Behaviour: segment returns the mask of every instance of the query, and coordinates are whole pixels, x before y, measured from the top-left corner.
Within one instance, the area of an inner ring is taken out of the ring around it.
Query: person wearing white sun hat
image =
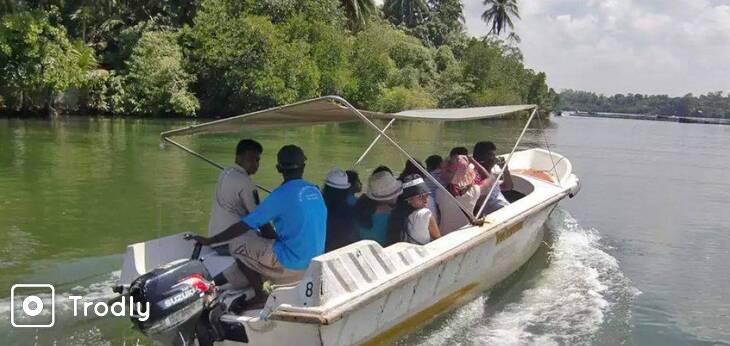
[[[375,241],[383,246],[387,246],[387,238],[388,220],[398,197],[402,192],[402,183],[396,179],[388,170],[382,170],[372,174],[369,179],[366,193],[358,199],[354,211],[355,221],[361,239],[366,239]]]
[[[350,191],[351,185],[345,171],[335,166],[328,174],[325,179],[325,184],[322,190],[322,194],[328,211],[327,218],[327,234],[325,246],[325,251],[328,252],[357,241],[357,237],[354,227],[352,213],[352,208],[347,201]]]

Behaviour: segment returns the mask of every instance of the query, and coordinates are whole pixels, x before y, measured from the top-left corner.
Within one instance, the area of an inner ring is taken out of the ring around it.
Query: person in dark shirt
[[[325,247],[325,251],[328,252],[350,244],[358,240],[353,221],[352,208],[348,202],[348,198],[351,193],[351,185],[349,181],[346,172],[338,168],[333,168],[326,177],[322,193],[328,213],[327,222],[327,234]]]
[[[359,175],[356,171],[352,170],[347,170],[345,173],[347,174],[348,182],[350,183],[350,187],[348,196],[347,201],[350,207],[354,207],[358,199],[357,194],[362,191],[362,184],[360,180]]]

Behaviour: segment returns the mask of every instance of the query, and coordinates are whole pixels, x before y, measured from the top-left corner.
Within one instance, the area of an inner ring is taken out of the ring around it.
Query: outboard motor
[[[206,317],[209,305],[216,297],[216,288],[207,270],[198,259],[181,259],[155,269],[139,277],[130,285],[129,292],[130,297],[144,309],[145,304],[149,302],[149,316],[147,320],[141,322],[139,313],[134,312],[132,319],[137,328],[153,339],[165,345],[190,345],[196,337],[196,327],[201,319]]]

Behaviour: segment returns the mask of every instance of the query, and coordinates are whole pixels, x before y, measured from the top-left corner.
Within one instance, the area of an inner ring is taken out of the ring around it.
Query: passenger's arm
[[[251,213],[258,206],[257,199],[255,195],[256,191],[256,187],[254,183],[250,180],[245,183],[251,186],[243,186],[239,192],[238,197],[243,205],[247,212],[246,214]]]
[[[240,221],[230,226],[222,232],[212,237],[205,237],[197,235],[193,235],[192,239],[199,243],[203,245],[207,245],[219,243],[227,241],[243,234],[252,228],[244,222]]]
[[[468,158],[471,164],[473,164],[478,174],[482,177],[490,177],[491,179],[492,174],[485,169],[477,160],[470,156],[468,156]]]
[[[277,196],[273,192],[255,209],[247,215],[241,218],[241,220],[215,236],[209,238],[198,236],[192,237],[197,241],[203,245],[207,245],[226,241],[241,235],[251,229],[259,229],[277,216],[281,207]]]
[[[506,166],[502,167],[503,171],[503,181],[500,186],[501,190],[505,191],[509,191],[513,189],[514,188],[513,183],[512,177],[508,167],[505,165]]]
[[[272,239],[276,239],[277,235],[275,229],[271,223],[266,224],[259,227],[259,233],[265,238]]]
[[[471,157],[470,156],[470,161],[475,167],[477,171],[481,176],[486,178],[482,179],[481,183],[479,185],[480,191],[481,194],[485,194],[489,192],[489,189],[496,180],[496,175],[492,174],[485,169],[481,164]]]
[[[432,240],[434,240],[440,238],[441,236],[440,230],[436,221],[434,217],[432,215],[429,219],[429,223],[428,227],[430,236]]]

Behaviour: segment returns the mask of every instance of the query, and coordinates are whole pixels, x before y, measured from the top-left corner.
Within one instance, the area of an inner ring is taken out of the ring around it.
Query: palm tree
[[[383,7],[386,17],[392,22],[397,25],[404,23],[408,27],[414,27],[428,17],[429,12],[429,8],[426,0],[385,0]]]
[[[349,25],[352,30],[358,30],[364,28],[369,18],[376,10],[375,4],[373,0],[342,0],[342,5],[344,8],[348,19]]]
[[[492,26],[488,34],[491,34],[499,35],[508,27],[510,31],[514,29],[512,18],[520,19],[517,0],[484,0],[484,4],[490,6],[482,15],[481,19]]]

